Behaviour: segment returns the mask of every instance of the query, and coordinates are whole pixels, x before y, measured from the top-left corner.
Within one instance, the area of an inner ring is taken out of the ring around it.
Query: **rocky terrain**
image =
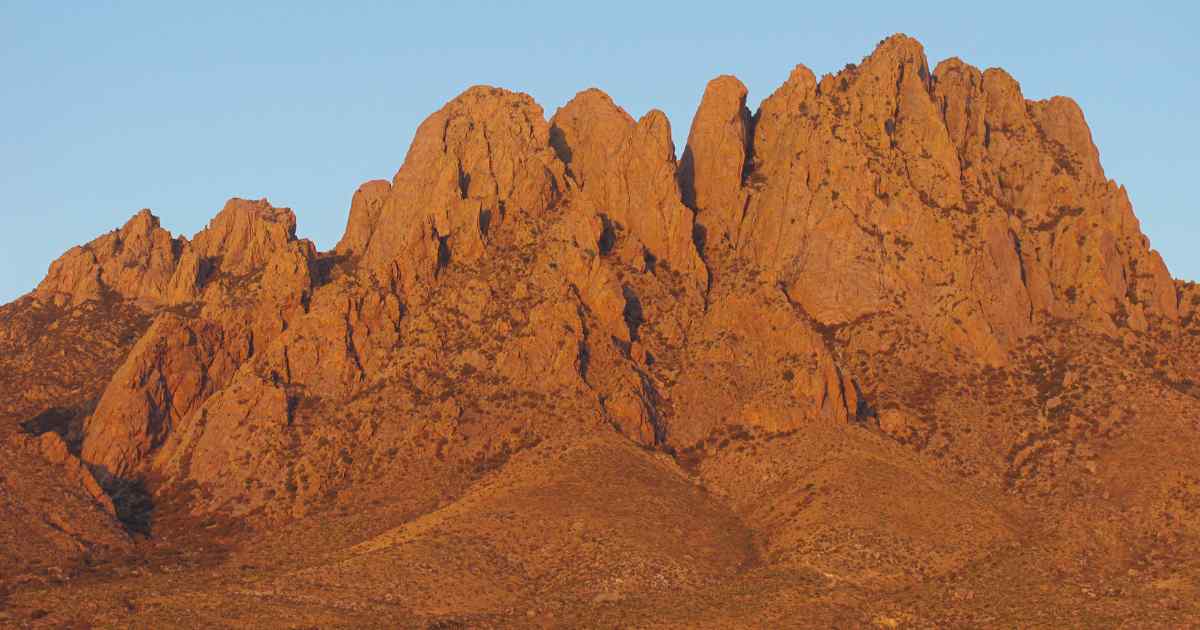
[[[931,69],[919,42],[896,34],[858,64],[819,78],[802,65],[752,113],[744,86],[731,75],[711,80],[678,156],[666,115],[652,110],[637,120],[597,89],[585,90],[549,117],[527,94],[473,86],[422,122],[395,178],[364,183],[354,194],[343,239],[329,252],[298,236],[292,210],[234,198],[193,238],[170,235],[149,210],[56,260],[38,288],[0,311],[0,627],[673,627],[1184,627],[1200,623],[1200,287],[1173,278],[1140,229],[1124,188],[1106,178],[1082,112],[1071,99],[1026,100],[1013,76],[949,58]]]

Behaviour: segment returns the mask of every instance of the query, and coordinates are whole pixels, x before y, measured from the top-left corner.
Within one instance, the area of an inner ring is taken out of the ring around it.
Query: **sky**
[[[171,232],[191,236],[205,225],[229,197],[262,198],[296,210],[300,234],[327,250],[342,236],[352,195],[361,182],[394,175],[421,120],[472,84],[491,84],[531,94],[550,115],[581,89],[599,86],[635,117],[654,107],[668,113],[679,153],[706,82],[719,74],[735,74],[749,87],[752,111],[801,62],[820,75],[859,61],[890,33],[904,32],[922,41],[931,65],[953,55],[981,68],[1002,66],[1020,82],[1027,98],[1071,95],[1084,110],[1108,176],[1127,187],[1143,228],[1176,277],[1200,281],[1200,150],[1200,40],[1193,32],[1200,19],[1195,3],[958,2],[923,5],[911,2],[569,2],[276,3],[46,2],[0,1],[0,249],[0,304],[31,291],[60,253],[121,225],[140,208],[150,207]]]

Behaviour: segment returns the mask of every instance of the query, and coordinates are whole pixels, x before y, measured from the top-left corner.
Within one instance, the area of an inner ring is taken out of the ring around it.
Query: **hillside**
[[[169,234],[149,210],[56,260],[37,289],[0,310],[0,625],[184,627],[1028,627],[1187,626],[1200,620],[1200,288],[1174,279],[1142,233],[1124,188],[1106,177],[1081,109],[1070,99],[1026,100],[1013,76],[949,58],[931,69],[919,42],[896,34],[859,63],[820,78],[801,65],[751,113],[744,85],[729,75],[711,80],[678,156],[666,115],[652,110],[637,120],[597,89],[585,90],[549,117],[527,94],[473,86],[422,122],[394,179],[366,182],[354,193],[343,239],[329,252],[298,236],[294,212],[262,200],[232,199],[192,238]]]

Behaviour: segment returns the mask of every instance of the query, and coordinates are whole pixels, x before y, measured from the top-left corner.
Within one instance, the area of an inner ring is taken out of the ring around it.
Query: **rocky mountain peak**
[[[219,261],[218,265],[222,272],[239,275],[264,267],[276,253],[286,248],[289,243],[295,240],[296,217],[290,208],[275,208],[266,199],[250,200],[231,198],[203,230],[193,238],[192,247],[198,256]]]
[[[655,260],[662,260],[675,270],[689,277],[697,287],[707,283],[707,272],[693,242],[694,214],[683,204],[677,176],[677,165],[669,120],[663,112],[653,109],[636,121],[602,92],[592,89],[580,93],[556,113],[551,122],[557,154],[569,166],[571,179],[579,186],[578,204],[584,211],[597,214],[638,240]]]
[[[136,300],[156,302],[166,299],[171,289],[171,278],[186,240],[173,238],[170,233],[160,227],[159,219],[147,209],[143,209],[130,218],[121,228],[70,250],[52,264],[46,276],[34,292],[38,298],[62,304],[78,304],[91,300],[98,300],[110,294]]]
[[[654,596],[681,593],[683,611],[698,591],[729,607],[727,584],[778,587],[784,575],[842,599],[823,625],[900,625],[891,617],[836,616],[873,605],[875,590],[929,598],[911,611],[972,600],[974,591],[921,591],[949,576],[971,575],[989,593],[1014,587],[1009,570],[1058,586],[1065,576],[1091,581],[1092,562],[1112,564],[1093,586],[1159,590],[1177,544],[1200,531],[1194,445],[1187,441],[1200,408],[1200,289],[1173,279],[1142,233],[1124,189],[1106,178],[1083,113],[1071,99],[1027,100],[1011,75],[949,58],[931,71],[920,42],[896,34],[859,62],[820,78],[801,64],[753,110],[745,84],[726,74],[708,82],[678,160],[667,115],[652,109],[637,119],[597,88],[581,91],[548,119],[532,97],[492,86],[472,86],[423,121],[393,179],[365,182],[353,193],[345,233],[332,253],[296,236],[296,215],[265,200],[231,199],[192,240],[172,237],[149,211],[59,258],[33,296],[0,308],[0,405],[30,436],[9,440],[20,456],[0,465],[0,490],[45,459],[69,476],[62,488],[99,523],[155,523],[155,512],[248,524],[284,549],[326,544],[323,552],[275,563],[272,593],[307,588],[348,567],[422,568],[403,580],[439,594],[478,572],[492,576],[455,596],[485,613],[450,620],[441,601],[411,626],[512,624],[516,585],[535,580],[535,594],[573,592],[589,615],[626,605],[594,584]],[[557,559],[529,552],[527,519],[542,517]],[[130,545],[98,525],[67,539]],[[362,610],[395,614],[392,585]],[[552,623],[595,626],[597,617],[563,615]],[[678,522],[680,513],[708,514],[705,529]],[[254,566],[266,553],[201,567]],[[729,625],[702,613],[675,623]],[[519,577],[475,600],[500,574]],[[674,524],[642,517],[669,508]],[[927,625],[964,625],[951,614]],[[375,582],[354,574],[355,593]],[[460,563],[431,579],[447,557]],[[618,519],[623,542],[609,546]]]
[[[361,254],[370,242],[392,190],[391,182],[387,180],[373,180],[361,185],[355,193],[352,199],[347,226],[343,235],[335,249],[341,254],[346,255]]]
[[[866,57],[860,65],[865,67],[895,65],[903,67],[911,67],[918,75],[921,80],[927,81],[929,77],[928,64],[923,45],[916,39],[902,33],[896,33],[881,40],[871,54]]]
[[[746,104],[748,90],[735,76],[721,75],[708,83],[692,123],[687,144],[680,165],[680,180],[685,203],[697,211],[697,222],[703,232],[701,240],[706,246],[726,240],[725,248],[735,240],[747,197],[742,185],[751,146],[752,119]]]
[[[411,287],[427,280],[450,259],[468,263],[485,255],[489,231],[518,216],[545,212],[561,194],[563,168],[550,147],[549,128],[541,108],[529,96],[487,86],[475,86],[462,93],[420,124],[403,165],[394,177],[390,192],[376,186],[364,190],[359,201],[362,211],[352,213],[340,249],[354,252],[371,275],[386,285]]]
[[[565,105],[557,110],[551,120],[551,141],[559,158],[566,166],[575,184],[584,189],[588,187],[588,178],[598,176],[604,169],[611,156],[636,123],[635,119],[615,103],[609,95],[595,87],[580,92]],[[603,182],[597,181],[595,188],[603,187]]]

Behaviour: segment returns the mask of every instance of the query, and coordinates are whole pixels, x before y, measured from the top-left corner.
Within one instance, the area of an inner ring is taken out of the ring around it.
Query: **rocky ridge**
[[[353,196],[344,237],[330,253],[296,237],[295,214],[266,202],[234,199],[193,239],[170,236],[146,210],[119,229],[62,255],[33,294],[5,308],[8,360],[37,389],[5,395],[4,411],[41,440],[41,450],[110,520],[138,521],[152,501],[181,501],[191,515],[233,517],[267,529],[385,496],[405,513],[426,514],[476,490],[481,480],[546,445],[612,432],[659,454],[733,510],[771,567],[806,567],[859,586],[954,575],[1018,538],[1011,513],[1035,504],[1105,533],[1084,545],[1046,524],[1046,553],[1063,572],[1080,552],[1150,554],[1166,531],[1184,549],[1200,531],[1195,484],[1169,466],[1122,467],[1133,447],[1195,430],[1200,403],[1195,285],[1175,281],[1140,230],[1124,189],[1106,178],[1081,111],[1069,98],[1026,101],[1013,77],[950,58],[931,70],[919,42],[897,34],[856,65],[819,79],[802,65],[752,113],[744,84],[727,75],[708,83],[678,163],[666,115],[654,110],[637,120],[597,89],[586,89],[548,118],[531,97],[487,86],[470,88],[422,123],[395,178],[364,183]],[[67,354],[21,341],[46,326],[64,326],[57,343],[96,350],[74,359],[95,382],[75,383],[52,367]],[[863,487],[883,496],[892,491],[873,465],[904,481],[908,504],[932,506],[928,516],[915,518],[898,502],[860,498]],[[116,339],[97,344],[90,329],[70,322],[109,312]],[[1081,507],[1115,496],[1125,503],[1081,517]]]

